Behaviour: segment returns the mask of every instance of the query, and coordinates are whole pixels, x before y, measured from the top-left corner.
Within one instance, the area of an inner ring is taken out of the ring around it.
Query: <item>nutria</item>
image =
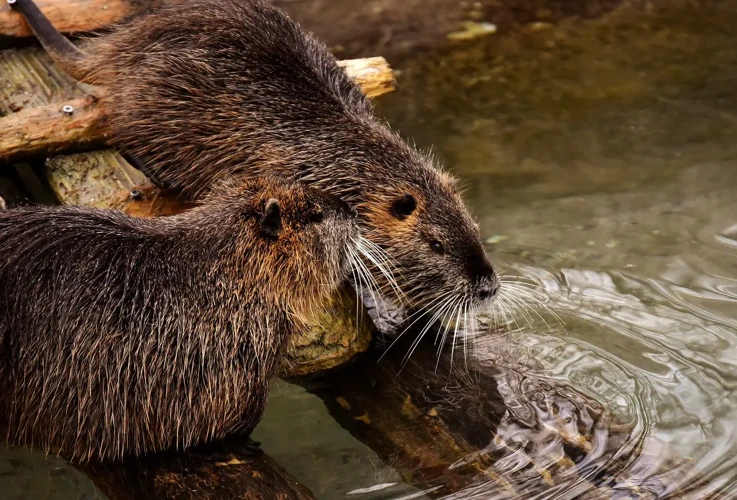
[[[51,448],[74,460],[111,460],[172,448],[181,449],[227,436],[247,437],[262,415],[270,379],[279,367],[285,345],[348,275],[361,242],[353,210],[346,204],[314,189],[255,179],[245,184],[223,183],[199,206],[183,214],[157,219],[138,219],[120,212],[74,207],[19,208],[0,212],[0,386],[0,412],[9,442]]]
[[[453,318],[487,305],[499,288],[498,278],[485,254],[477,225],[462,202],[454,177],[441,170],[435,159],[414,149],[374,115],[371,103],[337,63],[326,47],[305,32],[281,10],[260,0],[195,0],[163,7],[113,27],[110,33],[87,42],[81,53],[53,27],[30,0],[14,1],[48,51],[73,74],[104,89],[102,100],[113,143],[143,162],[160,182],[192,196],[206,191],[220,176],[271,174],[321,187],[356,207],[365,236],[392,256],[398,271],[397,279],[410,307]],[[387,284],[380,275],[376,277],[382,287]]]

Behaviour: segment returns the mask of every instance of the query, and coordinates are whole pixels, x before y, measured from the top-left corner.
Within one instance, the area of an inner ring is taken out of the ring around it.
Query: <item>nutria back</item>
[[[431,157],[412,148],[373,114],[372,105],[338,65],[325,46],[310,36],[278,9],[260,0],[197,0],[163,8],[120,25],[109,34],[89,42],[83,67],[90,80],[106,88],[104,103],[114,143],[140,159],[165,184],[195,196],[206,191],[221,176],[268,173],[314,185],[341,197],[357,208],[366,237],[391,255],[399,269],[397,278],[410,306],[436,311],[446,308],[451,318],[487,305],[499,287],[497,277],[485,254],[477,225],[462,202],[454,179]],[[382,287],[387,282],[377,275]]]
[[[133,218],[119,212],[70,207],[25,208],[0,212],[0,383],[3,387],[0,403],[10,443],[39,445],[77,459],[113,459],[171,448],[181,448],[234,434],[247,436],[262,416],[270,379],[278,368],[289,337],[298,333],[312,312],[318,310],[346,277],[358,236],[355,219],[346,205],[314,190],[257,179],[244,185],[223,184],[199,207],[178,216],[149,220]]]

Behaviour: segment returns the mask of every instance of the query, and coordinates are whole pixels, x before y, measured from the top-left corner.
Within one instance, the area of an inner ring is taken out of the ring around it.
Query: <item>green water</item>
[[[530,406],[525,388],[536,381],[553,380],[574,387],[608,406],[631,431],[629,444],[637,442],[642,450],[617,471],[612,496],[629,499],[622,485],[637,486],[644,498],[663,497],[678,491],[690,498],[737,496],[737,42],[737,6],[701,7],[643,11],[622,9],[600,20],[570,23],[497,38],[492,35],[429,54],[391,62],[400,72],[400,92],[379,99],[376,106],[389,122],[424,148],[432,147],[466,186],[466,201],[477,217],[494,261],[508,278],[521,275],[535,278],[540,293],[566,324],[562,326],[549,314],[496,309],[498,333],[478,339],[472,352],[473,363],[502,367],[506,403],[515,410],[497,431],[508,443],[539,439],[516,424]],[[346,474],[362,487],[387,482],[380,478],[368,482],[374,467],[350,462],[345,467],[317,468],[299,477],[323,498],[339,498],[349,491],[321,487],[321,477]],[[582,498],[588,487],[564,481],[552,490],[526,489],[512,457],[505,457],[491,469],[515,483],[532,498]],[[481,484],[452,498],[503,498],[493,486]],[[358,495],[354,498],[399,498],[385,491]],[[330,440],[334,434],[327,425],[321,432]]]
[[[509,441],[531,438],[515,432],[526,407],[528,382],[551,379],[574,387],[610,407],[644,449],[620,471],[621,481],[638,485],[655,497],[681,490],[690,498],[737,496],[737,42],[737,7],[716,7],[677,7],[648,13],[620,10],[605,18],[502,36],[491,35],[427,54],[391,61],[400,72],[400,92],[378,99],[377,108],[396,127],[423,147],[432,146],[467,186],[465,197],[479,221],[493,259],[506,277],[527,276],[539,283],[538,292],[564,321],[562,326],[549,314],[496,309],[497,333],[479,338],[472,349],[472,362],[505,368],[505,400],[512,409],[498,434]],[[334,422],[319,398],[280,381],[257,433],[265,450],[320,498],[378,499],[407,497],[417,491],[400,480],[398,472]],[[0,489],[10,498],[95,498],[95,489],[61,461],[30,452],[11,450],[0,453]],[[586,486],[563,483],[536,498],[581,498]],[[453,498],[494,498],[499,492],[482,484]],[[511,456],[491,466],[495,473],[514,479],[517,473]],[[667,464],[675,456],[678,468]]]
[[[718,492],[726,496],[737,495],[737,48],[737,7],[657,9],[643,15],[625,9],[604,19],[531,32],[500,40],[489,37],[430,57],[421,63],[407,61],[401,84],[402,91],[381,101],[380,109],[396,127],[423,146],[432,145],[467,185],[466,199],[478,217],[493,256],[505,274],[534,276],[566,326],[510,310],[510,330],[519,323],[518,331],[478,340],[474,356],[479,362],[510,366],[508,350],[542,365],[527,371],[527,377],[556,379],[611,405],[644,444],[646,456],[672,452],[689,462],[660,494],[684,488],[693,499]],[[636,460],[628,471],[630,481],[647,485],[649,471]],[[562,486],[555,498],[575,498]]]

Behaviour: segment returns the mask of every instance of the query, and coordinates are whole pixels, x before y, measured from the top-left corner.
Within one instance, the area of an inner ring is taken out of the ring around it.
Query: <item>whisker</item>
[[[384,277],[389,285],[396,295],[401,304],[406,298],[404,294],[398,285],[391,271],[383,265],[391,261],[389,257],[379,246],[374,244],[363,238],[360,238],[357,247],[362,254],[375,266]],[[383,252],[378,256],[375,254],[379,252]],[[379,256],[384,259],[379,259]]]
[[[435,323],[444,313],[445,309],[449,306],[453,298],[449,292],[445,296],[449,296],[435,312],[431,318],[423,328],[421,332],[413,342],[403,360],[402,366],[404,366],[411,357],[417,347],[424,336]]]
[[[431,307],[435,304],[441,301],[452,292],[447,292],[439,296],[434,299],[428,303],[419,310],[412,314],[407,320],[411,319],[411,317],[417,316],[417,318],[413,321],[399,333],[395,339],[385,351],[379,358],[378,361],[381,361],[386,354],[400,339],[407,331],[428,313],[431,312]]]

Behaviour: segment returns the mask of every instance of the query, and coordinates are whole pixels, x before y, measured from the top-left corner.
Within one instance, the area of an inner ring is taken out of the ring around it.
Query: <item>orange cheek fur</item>
[[[397,241],[405,241],[408,245],[412,241],[420,219],[425,211],[425,199],[412,190],[399,188],[396,192],[405,193],[410,193],[416,199],[417,207],[412,214],[401,220],[393,216],[390,211],[391,203],[392,199],[382,197],[381,199],[373,200],[365,203],[360,209],[362,217],[367,224],[374,232],[374,236],[379,236],[381,240],[387,240],[386,244],[396,244]]]

